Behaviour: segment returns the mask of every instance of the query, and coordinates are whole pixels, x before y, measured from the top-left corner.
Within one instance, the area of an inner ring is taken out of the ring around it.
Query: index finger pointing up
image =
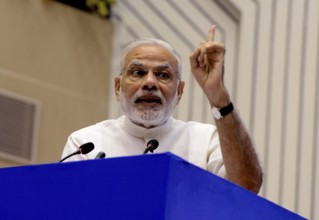
[[[214,41],[214,38],[216,27],[215,25],[212,25],[208,32],[208,43],[210,41]]]

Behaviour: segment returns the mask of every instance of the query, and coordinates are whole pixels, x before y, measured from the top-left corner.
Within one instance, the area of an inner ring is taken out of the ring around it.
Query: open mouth
[[[142,96],[136,99],[135,103],[143,103],[141,102],[148,103],[155,103],[162,104],[162,101],[160,97],[152,95],[144,95],[146,96]]]

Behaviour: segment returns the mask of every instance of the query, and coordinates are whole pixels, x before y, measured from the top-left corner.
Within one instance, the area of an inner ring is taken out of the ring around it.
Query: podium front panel
[[[146,155],[73,162],[46,164],[6,168],[0,169],[0,219],[110,219],[167,220],[236,219],[254,219],[265,220],[273,219],[298,220],[303,218],[240,187],[199,168],[170,153]]]

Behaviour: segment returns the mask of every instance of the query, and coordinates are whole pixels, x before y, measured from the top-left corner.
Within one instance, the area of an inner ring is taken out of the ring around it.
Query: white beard
[[[135,124],[142,125],[147,128],[159,126],[165,123],[173,114],[175,110],[177,103],[177,91],[174,96],[171,100],[167,101],[163,95],[159,90],[155,91],[147,92],[140,90],[137,92],[130,98],[120,90],[120,103],[123,111],[128,118]],[[142,109],[138,109],[135,102],[139,97],[145,95],[153,95],[157,96],[161,99],[162,103],[160,106],[146,106]]]

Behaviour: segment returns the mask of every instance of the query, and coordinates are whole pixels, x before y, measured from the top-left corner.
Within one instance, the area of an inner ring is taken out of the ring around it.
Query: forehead
[[[137,60],[146,65],[150,64],[158,65],[163,64],[167,64],[172,67],[172,68],[177,69],[178,64],[177,60],[173,54],[168,50],[167,49],[157,45],[142,45],[135,48],[126,55],[124,64],[126,68],[132,61],[137,61]]]

